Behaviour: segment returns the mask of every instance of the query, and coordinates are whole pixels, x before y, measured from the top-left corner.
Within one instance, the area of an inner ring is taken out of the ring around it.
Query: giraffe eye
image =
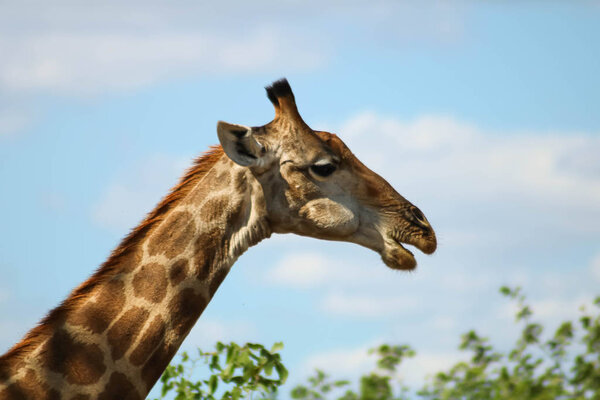
[[[331,175],[336,170],[336,166],[333,164],[329,162],[326,162],[322,163],[318,163],[311,165],[309,169],[312,175],[316,178],[325,178]]]

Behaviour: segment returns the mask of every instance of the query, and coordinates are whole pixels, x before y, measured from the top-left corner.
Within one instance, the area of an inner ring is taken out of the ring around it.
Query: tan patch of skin
[[[218,227],[213,227],[202,236],[197,239],[195,245],[195,254],[193,260],[194,273],[199,280],[203,281],[211,274],[211,270],[218,251],[219,251],[218,245],[221,240],[222,229]]]

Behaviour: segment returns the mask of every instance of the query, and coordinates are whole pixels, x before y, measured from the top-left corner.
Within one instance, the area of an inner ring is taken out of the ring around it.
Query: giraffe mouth
[[[406,252],[406,253],[414,258],[415,257],[413,252],[406,248],[404,245],[408,244],[406,243],[404,243],[404,244],[398,240],[394,239],[396,245],[400,247],[402,250],[402,251]]]
[[[405,237],[397,231],[393,229],[387,236],[382,254],[382,258],[385,264],[392,269],[409,270],[413,270],[417,267],[417,262],[413,252],[406,248],[405,245],[410,245],[415,247],[426,254],[430,254],[434,252],[436,247],[436,243],[435,236],[427,237]]]
[[[383,250],[381,253],[382,259],[388,268],[399,270],[413,270],[416,268],[417,264],[414,254],[404,246],[402,242],[397,238],[393,236],[389,236],[385,241],[385,245]]]

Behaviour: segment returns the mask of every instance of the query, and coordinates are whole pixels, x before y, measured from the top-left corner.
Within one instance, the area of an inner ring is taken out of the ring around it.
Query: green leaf
[[[231,392],[231,398],[234,400],[238,400],[242,395],[242,390],[238,387],[237,386],[233,388]]]
[[[208,385],[209,391],[211,395],[214,394],[218,386],[218,379],[217,375],[212,375],[209,379]]]
[[[297,387],[293,388],[290,394],[292,398],[297,399],[303,399],[307,397],[308,393],[308,389],[304,386],[295,386]]]
[[[260,344],[252,343],[247,343],[246,346],[253,350],[259,351],[264,348],[264,346]]]
[[[517,323],[521,330],[513,347],[503,352],[496,351],[492,342],[499,337],[484,338],[473,329],[461,336],[460,348],[470,354],[469,358],[432,375],[422,388],[408,388],[399,380],[412,366],[406,361],[416,353],[410,346],[386,343],[368,351],[377,357],[378,369],[359,378],[358,382],[330,378],[325,371],[318,370],[306,380],[306,384],[295,386],[289,394],[295,400],[409,400],[455,400],[520,399],[544,400],[567,399],[600,399],[600,310],[592,308],[591,312],[585,311],[578,325],[565,320],[548,338],[544,332],[544,325],[533,321],[532,313],[520,288],[502,287],[500,291],[518,304]],[[277,400],[276,390],[287,380],[288,372],[280,358],[281,342],[273,344],[270,351],[259,343],[247,343],[243,347],[233,342],[227,345],[218,342],[213,352],[202,352],[199,348],[197,360],[183,352],[177,359],[181,361],[168,366],[160,378],[161,396],[179,400],[215,400],[215,394],[219,388],[224,400]],[[192,372],[198,361],[203,361],[206,370],[216,372],[204,380],[193,381]],[[346,390],[351,385],[358,385],[360,391]],[[277,371],[278,379],[272,379],[272,369]]]
[[[286,382],[288,375],[288,371],[283,364],[279,363],[275,363],[275,368],[279,377],[279,380],[280,384],[284,384]]]
[[[512,293],[511,289],[506,286],[502,286],[500,289],[500,293],[506,296],[510,296]]]
[[[271,348],[270,352],[273,353],[275,353],[281,351],[284,347],[284,346],[283,342],[276,342]]]

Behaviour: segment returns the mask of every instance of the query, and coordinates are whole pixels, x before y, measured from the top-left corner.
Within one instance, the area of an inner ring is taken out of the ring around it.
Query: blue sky
[[[551,325],[565,318],[575,318],[577,307],[597,295],[600,277],[600,66],[600,3],[429,2],[425,4],[389,2],[222,2],[216,7],[191,2],[59,2],[0,2],[0,206],[4,211],[0,242],[0,349],[7,349],[102,262],[119,240],[153,207],[195,156],[217,142],[215,127],[217,119],[253,126],[269,122],[274,114],[262,87],[285,75],[292,85],[302,116],[314,128],[336,131],[357,155],[424,211],[438,233],[440,245],[434,256],[417,255],[420,268],[412,274],[389,271],[374,253],[352,245],[288,236],[274,237],[249,250],[239,261],[182,347],[209,346],[217,340],[285,342],[284,359],[295,383],[319,366],[341,376],[352,376],[373,367],[364,350],[383,341],[412,344],[419,354],[401,373],[408,382],[421,382],[423,376],[460,358],[456,350],[459,334],[473,327],[505,346],[513,335],[511,309],[496,291],[502,284],[522,285],[540,318]]]

